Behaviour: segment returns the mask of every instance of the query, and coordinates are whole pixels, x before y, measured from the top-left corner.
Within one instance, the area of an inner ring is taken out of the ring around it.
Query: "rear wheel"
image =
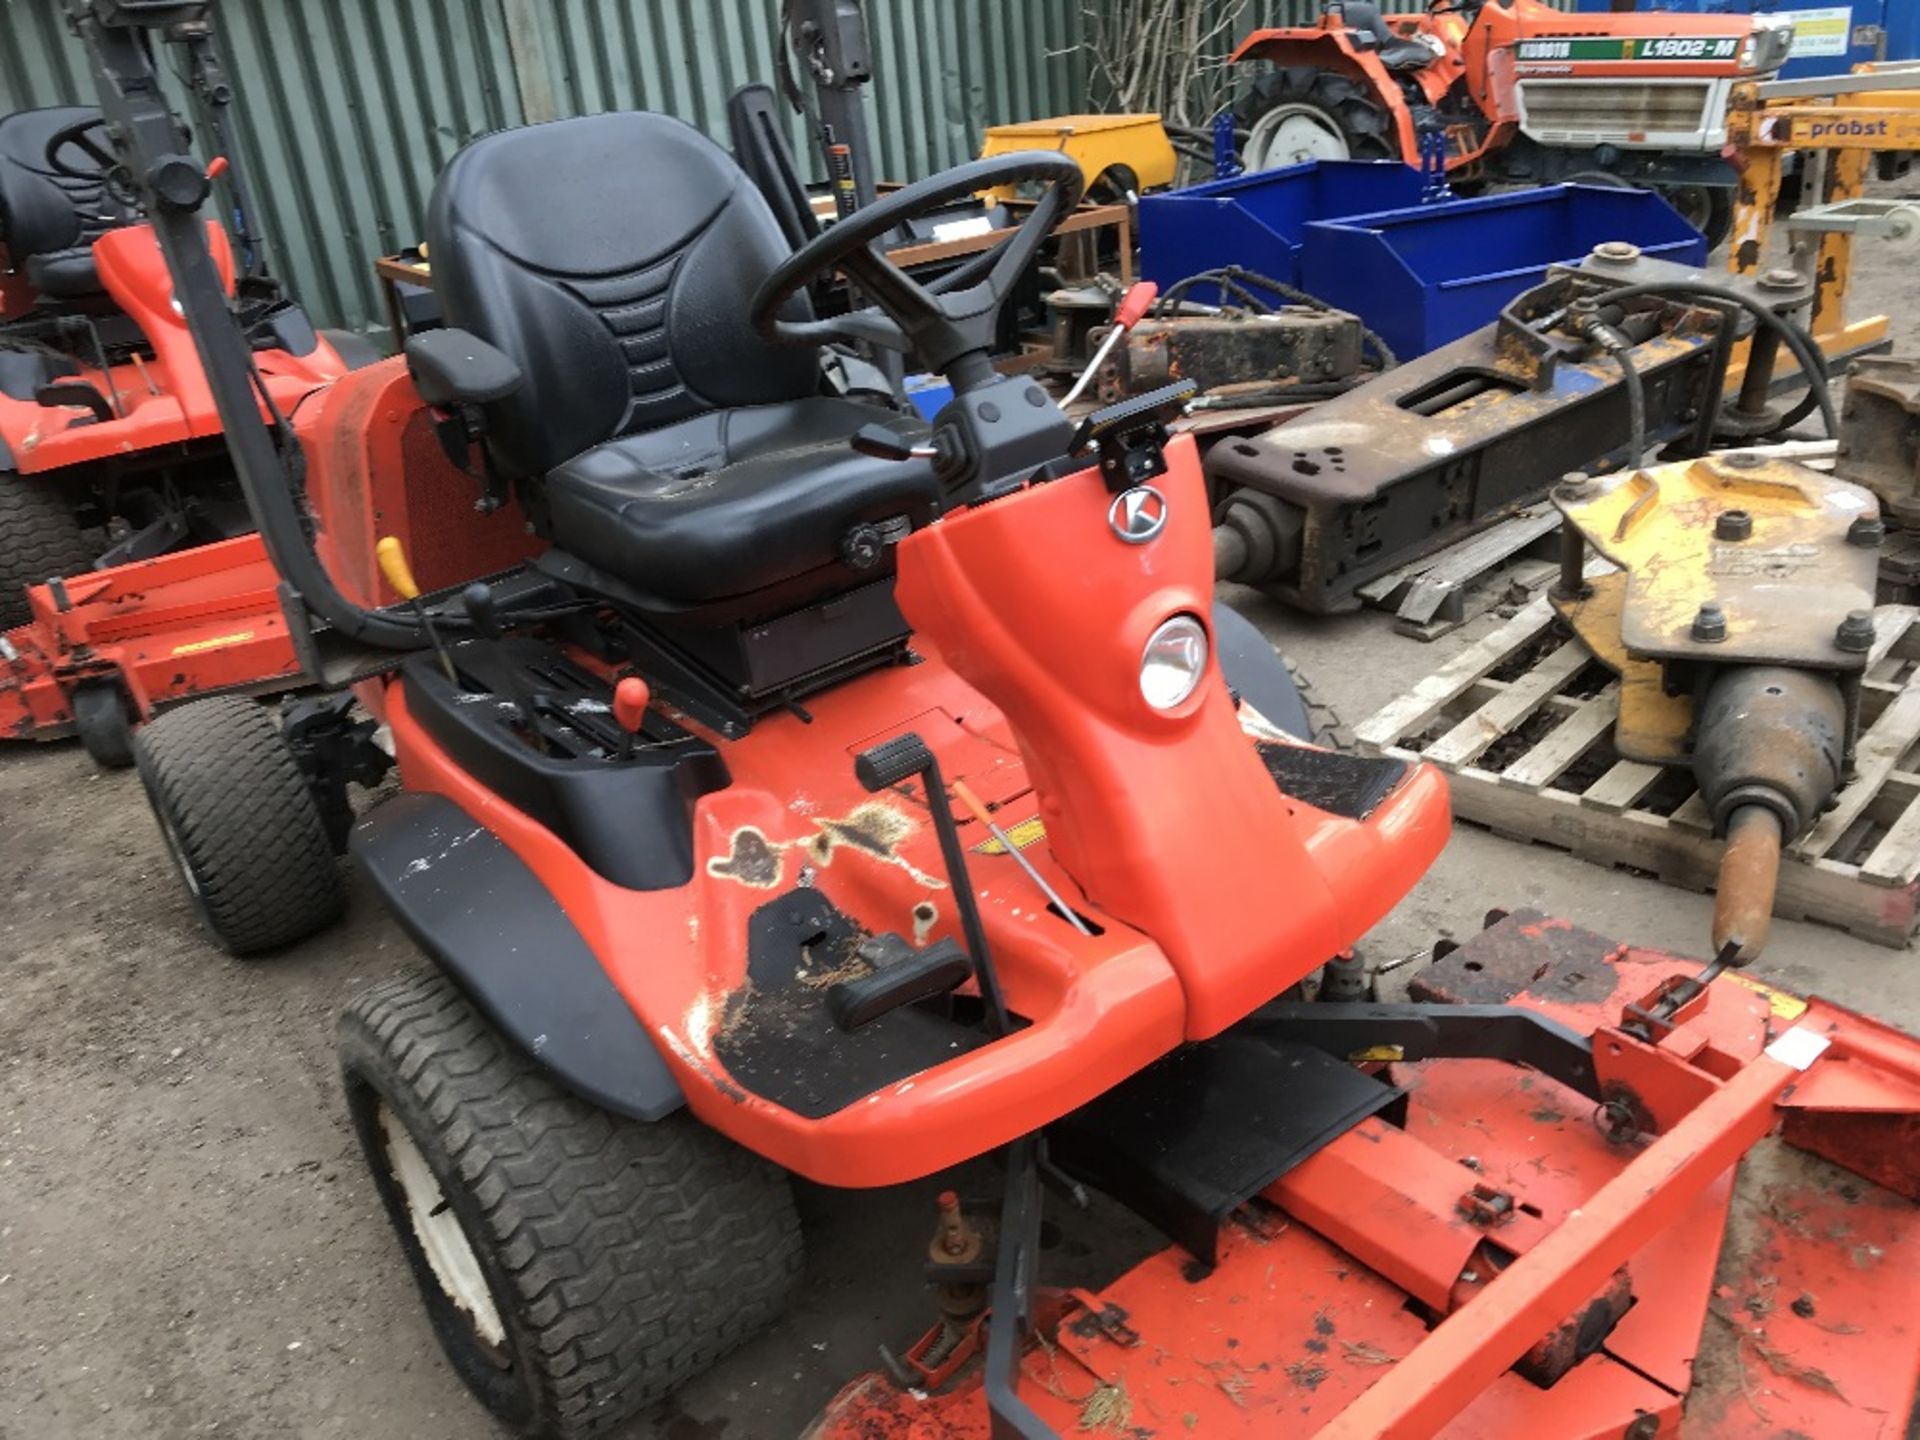
[[[99,549],[80,524],[65,486],[46,477],[0,472],[0,632],[24,623],[31,616],[24,591],[26,587],[88,570]]]
[[[569,1093],[500,1035],[444,975],[421,970],[372,986],[345,1011],[337,1029],[344,1085],[354,1128],[442,1346],[456,1370],[490,1412],[517,1433],[557,1440],[605,1433],[715,1362],[778,1315],[799,1276],[803,1249],[797,1216],[784,1174],[682,1112],[651,1124],[613,1115]]]
[[[1308,67],[1289,66],[1260,77],[1235,109],[1236,127],[1248,132],[1240,157],[1245,170],[1258,171],[1323,159],[1400,159],[1387,110],[1370,91],[1344,76]]]
[[[1704,236],[1709,250],[1717,248],[1730,234],[1732,215],[1732,191],[1727,187],[1699,185],[1651,186],[1664,197],[1685,220]]]
[[[135,761],[165,842],[203,927],[224,950],[243,957],[283,947],[311,936],[339,915],[345,902],[343,888],[323,818],[298,764],[264,706],[240,696],[215,696],[172,709],[138,731],[133,742]]]

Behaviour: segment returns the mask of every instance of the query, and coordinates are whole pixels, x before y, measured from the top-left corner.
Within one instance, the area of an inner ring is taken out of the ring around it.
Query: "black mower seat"
[[[932,514],[938,487],[928,462],[875,460],[852,451],[847,436],[876,418],[872,407],[839,398],[811,397],[781,404],[708,412],[666,427],[599,445],[548,473],[547,492],[552,538],[563,549],[651,594],[685,604],[745,595],[834,563],[852,526],[904,517],[916,525]],[[928,428],[903,416],[879,421],[905,440],[924,440]]]
[[[788,251],[767,202],[725,151],[684,122],[648,112],[615,112],[539,124],[482,137],[457,154],[438,179],[426,229],[446,321],[491,343],[519,365],[525,381],[514,394],[487,405],[488,445],[499,470],[535,480],[553,544],[636,591],[683,607],[783,583],[782,600],[795,604],[875,577],[842,563],[842,540],[859,523],[903,517],[916,526],[932,517],[937,489],[926,464],[859,456],[847,443],[860,426],[876,422],[917,438],[925,428],[891,410],[823,395],[818,351],[770,345],[749,324],[749,299]],[[805,297],[796,297],[789,314],[807,316]]]
[[[105,193],[104,185],[61,175],[48,168],[45,156],[46,143],[59,130],[100,115],[89,107],[60,106],[18,112],[0,118],[0,244],[11,266],[24,271],[33,289],[44,298],[72,299],[99,293],[101,286],[91,251],[92,241],[108,230],[130,223],[135,218]]]

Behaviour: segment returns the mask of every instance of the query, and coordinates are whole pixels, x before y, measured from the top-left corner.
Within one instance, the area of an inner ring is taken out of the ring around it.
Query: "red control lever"
[[[650,688],[645,680],[637,676],[627,676],[618,681],[614,690],[612,708],[616,720],[624,732],[621,747],[621,758],[626,758],[631,752],[634,740],[642,728],[651,697]]]
[[[1122,299],[1115,312],[1114,323],[1120,329],[1129,329],[1139,321],[1158,297],[1158,288],[1155,282],[1143,280],[1132,285]]]
[[[208,164],[205,172],[207,180],[215,180],[224,174],[229,168],[230,161],[223,154],[212,158]]]

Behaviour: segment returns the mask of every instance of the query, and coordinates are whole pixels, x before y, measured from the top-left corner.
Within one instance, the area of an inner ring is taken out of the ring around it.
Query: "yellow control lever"
[[[395,536],[385,536],[378,541],[375,548],[379,568],[393,590],[405,600],[417,601],[421,592],[413,576],[400,541]]]

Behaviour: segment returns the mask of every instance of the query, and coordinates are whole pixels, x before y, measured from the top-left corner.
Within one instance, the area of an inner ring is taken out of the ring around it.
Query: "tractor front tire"
[[[244,958],[286,946],[317,933],[342,912],[344,889],[321,812],[295,759],[266,708],[246,697],[227,695],[198,700],[166,712],[135,732],[134,758],[164,840],[205,930],[227,952]]]
[[[1272,123],[1262,127],[1262,119],[1289,110],[1338,136],[1350,159],[1403,159],[1388,111],[1375,94],[1342,74],[1303,66],[1284,66],[1258,78],[1235,108],[1235,127],[1250,135],[1242,162],[1248,170],[1270,169],[1295,162],[1288,156],[1274,154],[1273,137],[1266,134]]]
[[[24,589],[52,578],[82,573],[91,568],[99,548],[80,524],[65,486],[47,477],[0,471],[0,632],[25,623],[31,616]]]
[[[517,1434],[555,1440],[605,1434],[700,1372],[778,1317],[800,1274],[803,1244],[785,1174],[681,1112],[653,1124],[614,1115],[570,1093],[495,1029],[444,974],[422,969],[373,985],[342,1014],[337,1030],[344,1089],[355,1131],[437,1334],[455,1370],[492,1414]]]

